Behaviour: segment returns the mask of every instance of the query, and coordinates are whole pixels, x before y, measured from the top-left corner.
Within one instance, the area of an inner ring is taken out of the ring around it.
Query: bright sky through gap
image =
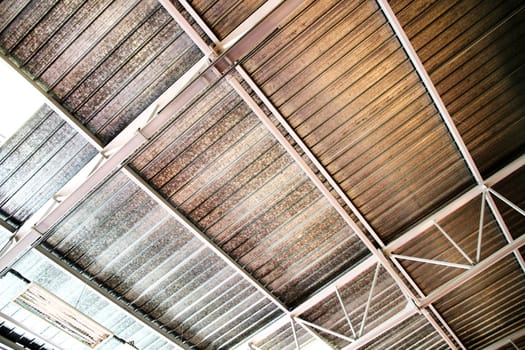
[[[11,136],[45,103],[44,99],[36,89],[2,59],[0,59],[0,146]]]

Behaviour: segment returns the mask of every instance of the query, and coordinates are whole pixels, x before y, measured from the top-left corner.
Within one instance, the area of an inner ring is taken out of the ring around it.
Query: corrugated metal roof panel
[[[522,168],[501,182],[494,186],[494,190],[512,203],[520,208],[525,208],[525,169]],[[525,227],[525,217],[505,203],[499,198],[493,195],[494,200],[500,211],[508,227],[510,232],[514,238],[516,238],[523,234],[523,227]]]
[[[207,349],[231,346],[256,330],[258,326],[270,321],[281,314],[278,308],[274,305],[215,254],[207,248],[152,199],[122,174],[117,174],[91,195],[89,199],[62,221],[47,240],[47,244],[64,258],[72,262],[96,280],[117,293],[134,307],[138,308],[165,326],[167,330],[180,335],[200,348]]]
[[[363,349],[367,349],[396,350],[401,349],[405,350],[412,349],[430,350],[441,349],[449,349],[449,347],[441,337],[422,315],[416,315],[384,334],[362,348]]]
[[[466,188],[471,181],[470,175],[446,128],[407,57],[375,2],[341,2],[323,1],[310,4],[246,62],[245,66],[266,93],[384,239],[389,241],[407,227],[429,213],[435,205],[442,203]]]
[[[124,339],[131,341],[146,347],[154,343],[164,344],[169,349],[178,349],[173,345],[168,343],[151,330],[145,327],[105,300],[81,282],[65,272],[43,256],[32,250],[14,265],[13,269],[23,277],[37,283],[85,315],[91,318],[110,331]],[[68,336],[62,331],[46,322],[38,316],[23,309],[17,304],[10,301],[23,291],[27,282],[22,281],[20,277],[12,273],[8,273],[2,279],[1,285],[7,287],[0,292],[1,298],[6,304],[2,307],[1,312],[5,313],[40,335],[65,349],[79,348],[80,344]]]
[[[196,222],[212,239],[266,286],[289,305],[293,305],[366,255],[364,246],[294,162],[231,88],[220,82],[208,96],[174,120],[172,125],[139,155],[133,162],[134,167],[167,198]]]
[[[191,5],[199,14],[221,41],[223,39],[236,28],[263,4],[266,2],[263,0],[222,0],[216,1],[195,0],[190,1]]]
[[[6,219],[21,223],[34,213],[64,185],[95,155],[96,151],[88,142],[48,107],[43,105],[28,122],[0,148],[0,208]]]
[[[478,197],[457,210],[452,214],[437,223],[468,256],[472,261],[476,261],[481,205],[481,197]],[[421,234],[404,247],[395,252],[404,255],[466,265],[470,265],[469,261],[460,253],[437,227],[432,227]],[[426,294],[465,271],[464,269],[405,260],[400,261],[422,290]],[[506,241],[496,221],[490,211],[489,207],[485,203],[484,221],[480,258],[484,259],[505,245]]]
[[[516,346],[518,350],[519,349],[525,348],[525,337],[523,337],[517,340],[513,340],[513,343],[507,342],[509,343],[502,346],[497,348],[499,350],[516,350]]]
[[[0,37],[0,46],[19,63],[22,68],[41,83],[104,141],[109,141],[137,116],[201,57],[201,53],[158,2],[153,0],[136,1],[52,2],[33,1],[29,3],[14,17],[10,16],[2,17]]]
[[[522,116],[525,106],[522,96],[524,89],[524,52],[521,48],[525,46],[524,35],[525,8],[522,1],[491,1],[463,0],[442,2],[390,1],[394,10],[427,70],[480,169],[485,175],[490,173],[524,151],[525,143],[523,136],[525,132],[525,123]]]
[[[437,308],[463,342],[468,349],[480,349],[499,339],[520,329],[525,326],[525,306],[522,301],[525,290],[525,275],[513,256],[509,256],[498,263],[484,273],[465,284],[449,294],[435,304]]]
[[[366,333],[405,308],[407,302],[402,293],[385,269],[380,268],[365,321],[362,335]],[[346,285],[338,289],[354,330],[359,335],[376,268],[374,267],[366,271]],[[303,314],[301,318],[350,338],[355,338],[347,321],[340,303],[334,291],[330,297]],[[319,332],[339,348],[349,345],[348,341],[325,333]]]
[[[283,327],[282,327],[272,334],[264,339],[253,344],[260,348],[264,350],[292,350],[297,348],[293,331],[291,324],[289,324]],[[294,327],[299,345],[302,348],[307,344],[312,341],[312,337],[306,330],[296,323],[294,323]]]

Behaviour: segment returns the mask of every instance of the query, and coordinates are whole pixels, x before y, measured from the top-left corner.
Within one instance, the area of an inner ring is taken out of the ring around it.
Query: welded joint
[[[301,325],[307,327],[313,328],[344,340],[350,343],[352,343],[356,342],[356,339],[349,337],[334,331],[318,325],[311,322],[305,320],[299,317],[293,317],[294,320]]]
[[[422,314],[422,307],[418,306],[414,300],[412,299],[407,299],[407,305],[406,303],[405,309],[414,311],[418,314]]]
[[[149,137],[145,134],[141,128],[139,128],[136,130],[136,134],[141,137],[143,142],[147,142],[149,139]]]
[[[296,345],[296,349],[299,350],[301,349],[300,345],[294,322],[295,322],[295,318],[293,316],[289,315],[290,323],[294,339]]]

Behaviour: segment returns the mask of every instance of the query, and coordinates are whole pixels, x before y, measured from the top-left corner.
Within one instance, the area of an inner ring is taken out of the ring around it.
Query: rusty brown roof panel
[[[324,283],[354,264],[367,254],[362,244],[295,163],[252,113],[236,93],[225,83],[220,83],[187,111],[176,117],[170,127],[139,154],[131,164],[152,184],[204,230],[220,246],[272,291],[290,305],[296,304]]]
[[[463,342],[467,348],[480,349],[503,337],[523,328],[525,324],[525,308],[522,301],[525,290],[525,277],[521,268],[513,256],[508,256],[482,274],[447,295],[435,304],[442,315]]]
[[[476,262],[481,206],[481,196],[468,203],[437,223],[469,257],[472,261]],[[432,227],[421,234],[405,246],[400,248],[396,253],[404,255],[466,265],[470,266],[470,262],[460,253],[437,227]],[[399,259],[401,263],[426,295],[436,288],[464,272],[463,268],[450,267]],[[507,243],[487,204],[485,204],[484,219],[480,255],[481,260],[488,257]]]
[[[522,1],[467,1],[439,2],[391,1],[392,6],[441,96],[480,169],[485,174],[489,174],[499,167],[523,152],[525,143],[522,136],[525,131],[525,124],[522,116],[525,106],[520,96],[524,90],[523,79],[524,65],[523,46],[525,11]]]
[[[499,350],[516,350],[516,346],[519,350],[520,349],[525,347],[525,337],[521,337],[517,339],[509,339],[509,341],[507,341],[507,344],[505,344],[497,348]],[[512,340],[512,344],[511,342]]]
[[[444,349],[449,349],[449,347],[441,337],[422,315],[415,315],[376,339],[362,348],[369,350],[376,349],[387,350],[402,349],[406,350],[411,349],[431,350]]]
[[[388,242],[405,228],[430,212],[432,207],[449,199],[463,190],[471,183],[471,178],[463,161],[448,132],[407,57],[375,2],[355,2],[350,5],[343,2],[314,2],[307,6],[244,64],[257,82],[351,198],[384,239]]]
[[[263,0],[226,0],[212,1],[195,0],[189,1],[192,6],[220,40],[224,39],[226,36],[236,28],[263,4],[266,2]]]
[[[512,203],[520,208],[525,208],[525,169],[522,168],[510,176],[494,186],[494,190]],[[525,217],[519,213],[499,198],[493,195],[494,200],[504,219],[512,236],[516,238],[523,234],[523,227],[525,227]]]
[[[137,116],[201,57],[199,50],[156,0],[142,1],[102,1],[83,3],[77,1],[52,3],[34,1],[28,4],[15,17],[3,18],[5,28],[0,34],[0,46],[19,63],[21,67],[60,100],[75,116],[92,130],[104,141],[109,141]]]
[[[96,150],[80,135],[47,106],[43,105],[0,149],[0,207],[4,221],[13,221],[20,224],[33,214],[78,172],[95,155]]]
[[[134,307],[139,309],[171,331],[202,349],[214,349],[223,346],[230,346],[242,340],[261,326],[280,316],[281,312],[277,307],[196,238],[124,175],[118,174],[112,177],[58,225],[46,242],[48,247],[75,265],[96,281],[117,293]]]

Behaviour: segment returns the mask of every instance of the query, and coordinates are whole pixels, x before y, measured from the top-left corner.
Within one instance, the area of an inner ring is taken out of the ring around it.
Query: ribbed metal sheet
[[[428,322],[422,315],[416,315],[401,324],[365,346],[361,349],[370,350],[374,349],[381,350],[402,350],[414,349],[427,350],[450,349],[443,339]]]
[[[198,0],[189,1],[191,5],[217,36],[221,40],[223,39],[246,19],[262,5],[266,2],[263,0],[220,0],[216,1]]]
[[[430,1],[426,2],[394,0],[390,2],[403,27],[424,64],[474,158],[483,173],[488,174],[523,152],[525,148],[525,121],[523,114],[525,103],[523,98],[525,66],[524,38],[525,6],[521,0],[501,1],[484,0]]]
[[[264,339],[253,344],[260,348],[264,350],[292,350],[297,349],[295,338],[291,324],[285,325],[287,326],[282,327],[272,334]],[[300,347],[303,348],[307,344],[313,340],[313,337],[303,328],[298,324],[294,322],[295,333]]]
[[[501,182],[494,186],[494,190],[512,203],[520,208],[525,208],[525,169],[522,168]],[[524,234],[525,221],[525,217],[498,198],[493,195],[494,200],[499,209],[512,236],[516,238]]]
[[[226,83],[220,83],[192,108],[176,118],[171,126],[133,161],[133,166],[167,198],[184,212],[196,223],[221,247],[273,292],[289,305],[294,305],[366,255],[365,247],[294,162],[238,96]]]
[[[81,345],[68,336],[61,330],[51,325],[36,315],[22,308],[18,304],[11,302],[15,297],[23,291],[28,282],[22,281],[20,276],[38,284],[104,327],[114,334],[128,341],[133,341],[142,350],[151,349],[179,349],[161,338],[151,330],[137,322],[113,305],[109,303],[81,282],[65,272],[39,253],[32,251],[14,265],[13,269],[17,272],[19,276],[9,273],[2,279],[0,294],[2,300],[1,311],[27,327],[32,331],[64,349],[76,349]],[[110,349],[111,341],[100,346],[101,349]]]
[[[387,242],[430,211],[462,190],[472,181],[462,159],[410,62],[376,3],[372,1],[316,1],[307,6],[246,62],[245,66],[266,93],[382,237]]]
[[[43,105],[28,122],[0,148],[0,208],[5,220],[22,223],[34,213],[79,171],[95,154],[96,150],[81,136],[48,107]]]
[[[525,292],[525,275],[513,256],[509,256],[498,263],[481,275],[470,281],[451,293],[435,304],[437,308],[463,342],[468,349],[480,349],[509,334],[521,329],[525,326],[525,305],[522,300]]]
[[[0,335],[4,339],[23,346],[30,349],[45,350],[50,348],[45,346],[45,344],[35,339],[30,335],[7,322],[0,321]]]
[[[365,321],[362,334],[366,333],[405,308],[407,301],[400,290],[390,276],[384,269],[380,268]],[[362,324],[376,268],[374,267],[364,272],[350,283],[338,289],[354,330],[359,335]],[[350,338],[355,338],[339,301],[335,293],[310,310],[299,317]],[[349,345],[348,341],[320,331],[321,335],[339,348]]]
[[[0,10],[0,47],[16,60],[20,66],[54,95],[104,141],[109,141],[201,57],[201,53],[156,0],[112,1],[105,0],[88,2],[78,1],[33,1],[23,5],[18,1],[2,1]]]
[[[282,312],[222,260],[207,248],[152,199],[122,174],[117,174],[100,188],[61,223],[47,240],[48,245],[66,259],[74,264],[135,307],[141,310],[165,326],[167,330],[181,335],[191,343],[202,349],[228,348],[253,332],[260,326],[279,316]]]
[[[467,255],[472,261],[476,262],[481,206],[481,197],[478,197],[445,218],[439,221],[439,225]],[[470,265],[469,261],[460,253],[437,227],[431,227],[399,250],[395,252],[404,255],[466,265]],[[422,290],[426,294],[465,271],[465,269],[404,260],[400,259],[400,261]],[[485,204],[484,221],[481,243],[480,259],[484,259],[505,245],[506,241],[487,204]]]
[[[525,348],[525,337],[521,337],[517,339],[515,338],[509,339],[508,343],[502,346],[497,348],[499,350],[516,350],[516,346],[518,350],[521,349]],[[512,344],[511,342],[512,340]]]

